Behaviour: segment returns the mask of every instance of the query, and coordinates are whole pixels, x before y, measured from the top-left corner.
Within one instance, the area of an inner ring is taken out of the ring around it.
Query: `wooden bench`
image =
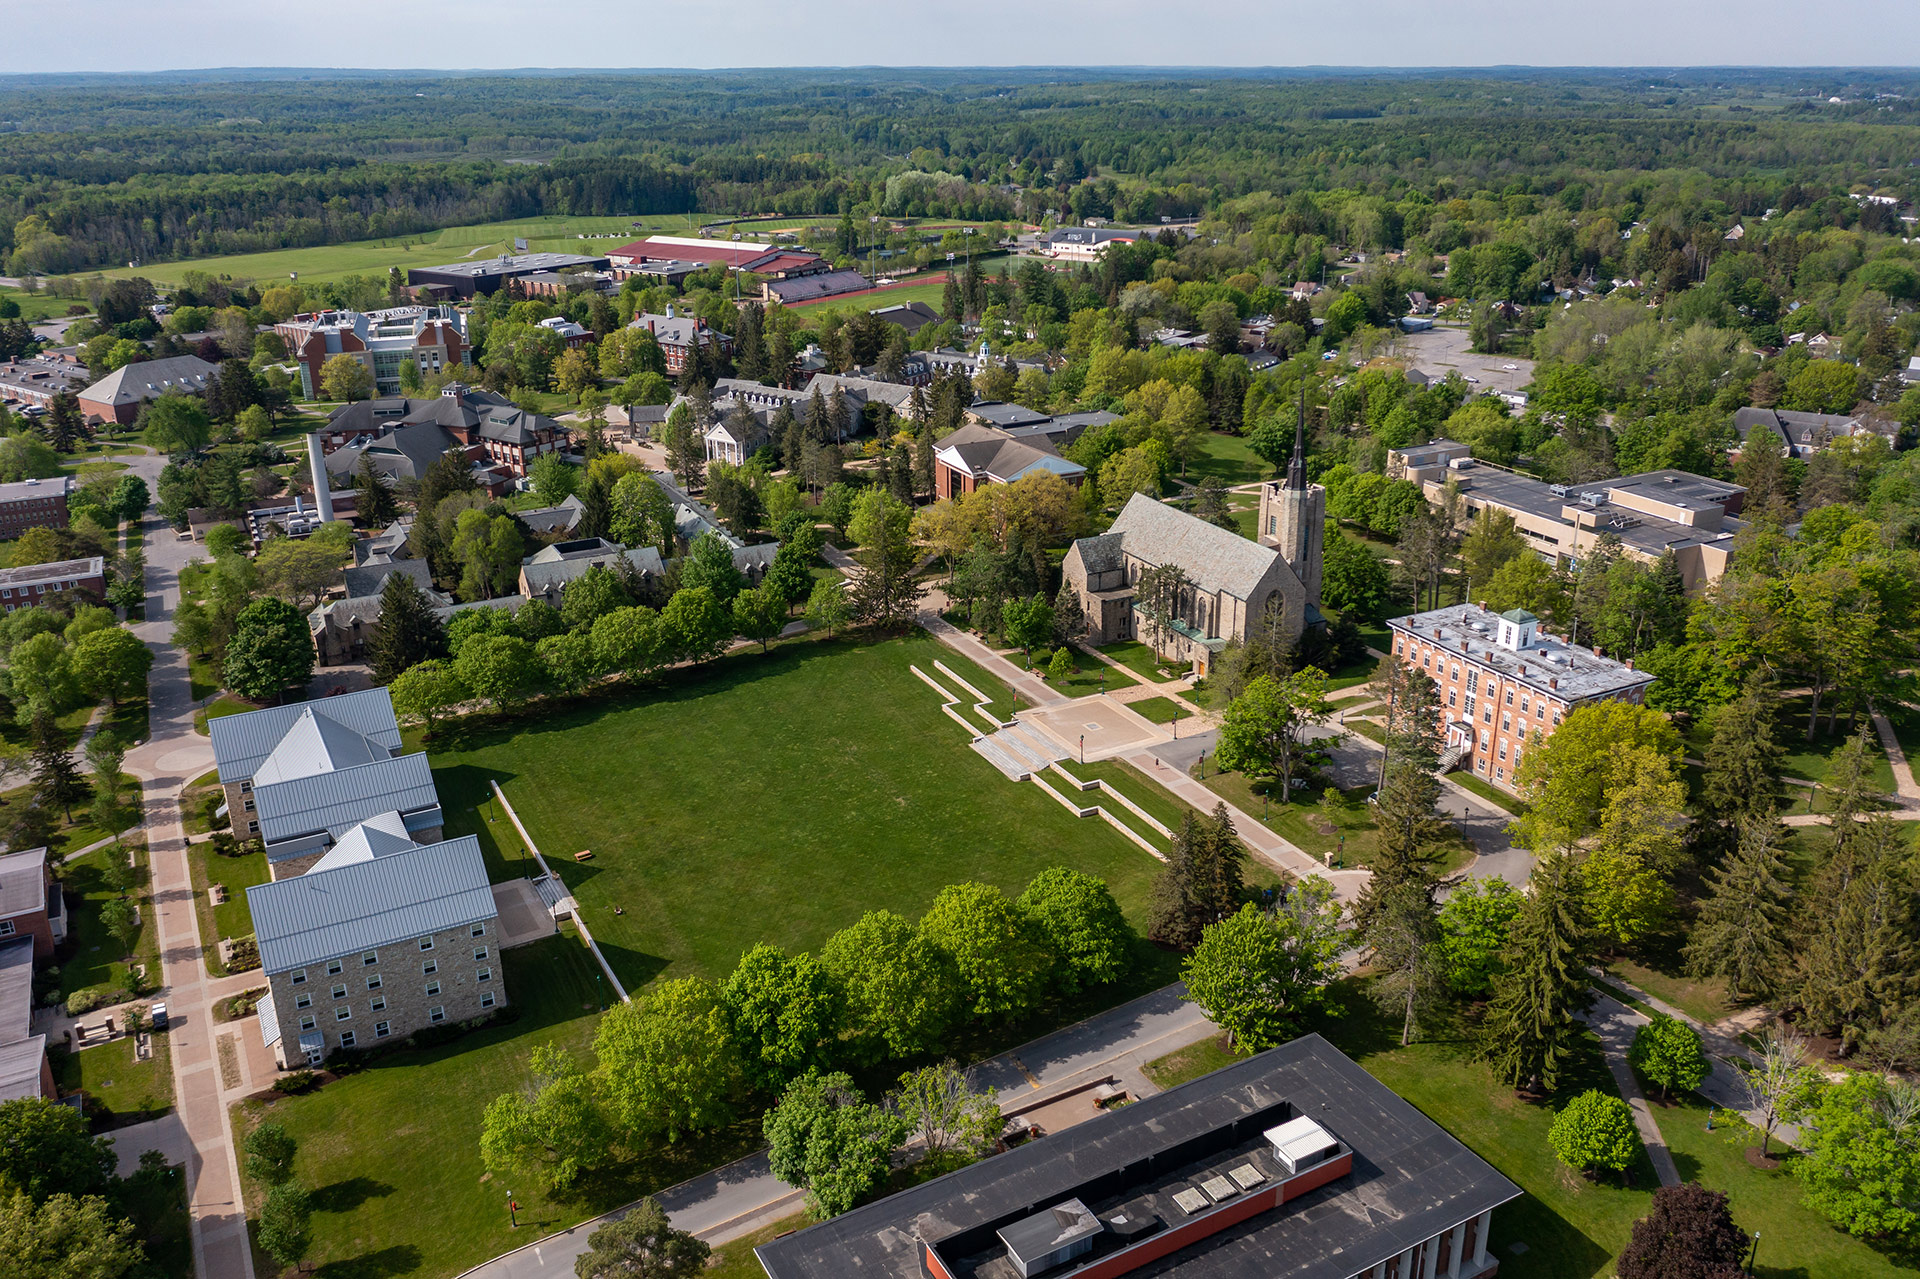
[[[584,849],[575,853],[573,857],[576,862],[584,862],[592,859],[594,855],[592,851],[588,849]]]

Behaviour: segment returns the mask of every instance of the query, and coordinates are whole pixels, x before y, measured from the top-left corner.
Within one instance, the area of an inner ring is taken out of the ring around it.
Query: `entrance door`
[[[322,1049],[317,1046],[312,1046],[305,1049],[305,1057],[308,1065],[317,1067],[323,1062]]]

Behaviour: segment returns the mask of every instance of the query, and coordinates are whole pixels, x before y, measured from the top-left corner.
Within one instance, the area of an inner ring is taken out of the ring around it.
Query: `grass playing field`
[[[942,661],[990,693],[997,683],[918,630],[912,637],[880,641],[804,641],[736,655],[637,692],[614,691],[523,719],[472,718],[443,731],[431,749],[451,832],[484,797],[487,778],[498,778],[532,836],[571,888],[608,959],[631,989],[664,974],[725,976],[745,949],[760,941],[807,950],[867,910],[885,908],[916,918],[946,884],[977,878],[1016,894],[1038,870],[1060,863],[1101,875],[1137,924],[1158,863],[1102,823],[1073,817],[1034,786],[1014,784],[968,747],[965,733],[939,712],[937,698],[909,669]]]

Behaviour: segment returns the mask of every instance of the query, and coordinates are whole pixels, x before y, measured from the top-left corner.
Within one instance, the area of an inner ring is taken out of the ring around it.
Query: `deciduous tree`
[[[808,1075],[794,1081],[764,1120],[771,1171],[784,1182],[807,1190],[809,1207],[820,1216],[838,1215],[856,1206],[883,1183],[890,1169],[890,1157],[908,1133],[908,1121],[866,1101],[847,1074]]]
[[[827,1066],[841,1027],[841,998],[828,969],[811,953],[790,954],[765,942],[748,949],[720,989],[749,1082],[770,1093],[779,1091],[792,1079]]]
[[[1439,912],[1440,942],[1447,983],[1456,994],[1477,999],[1490,993],[1494,980],[1506,970],[1505,955],[1509,947],[1513,922],[1522,907],[1523,896],[1502,878],[1474,877],[1454,888]]]
[[[904,1073],[890,1101],[936,1169],[951,1169],[968,1163],[992,1151],[1006,1123],[996,1101],[996,1090],[990,1086],[976,1092],[968,1074],[949,1060]]]
[[[1749,1241],[1732,1219],[1726,1194],[1691,1182],[1656,1188],[1649,1215],[1634,1222],[1632,1238],[1616,1264],[1617,1279],[1740,1279]]]
[[[922,936],[913,923],[889,911],[874,911],[831,936],[821,949],[820,959],[844,997],[844,1022],[857,1052],[866,1061],[908,1057],[934,1050],[962,1011],[965,998],[953,958]]]
[[[532,1057],[533,1083],[521,1091],[498,1095],[485,1109],[480,1140],[481,1159],[493,1174],[524,1173],[538,1177],[547,1190],[567,1190],[584,1174],[602,1166],[612,1158],[617,1140],[605,1112],[595,1079],[558,1046],[549,1044],[535,1049]]]
[[[311,678],[315,651],[303,616],[285,601],[269,598],[255,601],[239,611],[221,668],[227,687],[240,696],[256,701],[276,700],[286,689],[305,684]]]
[[[1340,922],[1342,908],[1330,883],[1317,875],[1297,883],[1271,915],[1248,902],[1236,914],[1209,926],[1181,972],[1191,998],[1228,1032],[1230,1042],[1258,1052],[1294,1037],[1303,1014],[1323,1001],[1326,985],[1339,975],[1339,958],[1348,938]]]
[[[1641,1075],[1661,1089],[1663,1097],[1670,1097],[1674,1091],[1691,1092],[1707,1077],[1710,1069],[1699,1034],[1690,1026],[1672,1017],[1657,1013],[1636,1031],[1629,1053],[1630,1062]]]
[[[649,1197],[632,1206],[626,1213],[596,1228],[587,1240],[588,1250],[574,1261],[575,1279],[694,1279],[707,1268],[711,1252],[710,1246],[689,1233],[671,1226],[667,1215],[656,1199]]]
[[[1104,881],[1085,872],[1053,866],[1034,876],[1016,903],[1030,919],[1055,956],[1054,973],[1061,988],[1070,993],[1118,980],[1126,970],[1134,934]]]
[[[739,1077],[739,1062],[721,995],[709,981],[691,977],[664,981],[628,1002],[617,1002],[602,1018],[594,1040],[601,1085],[612,1117],[635,1142],[664,1137],[667,1141],[728,1122],[732,1115],[731,1099]]]
[[[1031,920],[995,886],[966,881],[942,889],[921,921],[921,936],[953,959],[972,1015],[992,1019],[1012,1018],[1033,1008],[1045,984],[1050,958]]]
[[[1549,1129],[1548,1143],[1561,1163],[1582,1173],[1593,1174],[1606,1169],[1623,1175],[1639,1155],[1643,1147],[1630,1110],[1620,1098],[1591,1089],[1574,1098],[1556,1114]]]
[[[1249,683],[1245,691],[1228,706],[1220,733],[1215,757],[1220,767],[1244,772],[1250,779],[1268,782],[1279,780],[1282,804],[1290,802],[1291,789],[1305,760],[1309,728],[1324,722],[1334,709],[1326,697],[1326,676],[1315,667],[1307,667],[1282,680],[1263,675]]]

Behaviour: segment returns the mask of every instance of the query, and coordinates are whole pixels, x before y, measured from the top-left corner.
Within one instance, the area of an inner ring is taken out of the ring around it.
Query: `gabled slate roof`
[[[1066,478],[1085,474],[1083,466],[1060,458],[1043,436],[1032,441],[1017,439],[998,426],[971,424],[959,428],[942,439],[936,447],[936,456],[953,469],[974,477],[983,477],[1009,483],[1032,471],[1047,470]]]
[[[1177,564],[1196,588],[1208,593],[1222,592],[1240,599],[1248,599],[1279,556],[1277,551],[1149,497],[1136,492],[1108,531],[1122,536],[1126,554],[1154,565]]]
[[[438,811],[438,800],[427,755],[421,751],[378,759],[336,771],[324,772],[267,785],[256,784],[254,795],[262,840],[270,845],[300,836],[324,831],[338,833],[382,812]]]
[[[497,912],[477,837],[466,836],[423,846],[404,855],[383,857],[250,887],[247,892],[264,973],[274,974],[495,918]]]
[[[347,598],[357,598],[379,594],[383,590],[387,577],[395,573],[401,573],[411,577],[422,590],[430,593],[435,591],[429,563],[423,559],[399,559],[377,564],[370,564],[345,570],[344,578]]]
[[[269,757],[292,726],[306,710],[345,727],[391,751],[399,748],[401,737],[387,688],[379,687],[352,693],[210,719],[209,733],[222,783],[250,780],[261,763]]]

